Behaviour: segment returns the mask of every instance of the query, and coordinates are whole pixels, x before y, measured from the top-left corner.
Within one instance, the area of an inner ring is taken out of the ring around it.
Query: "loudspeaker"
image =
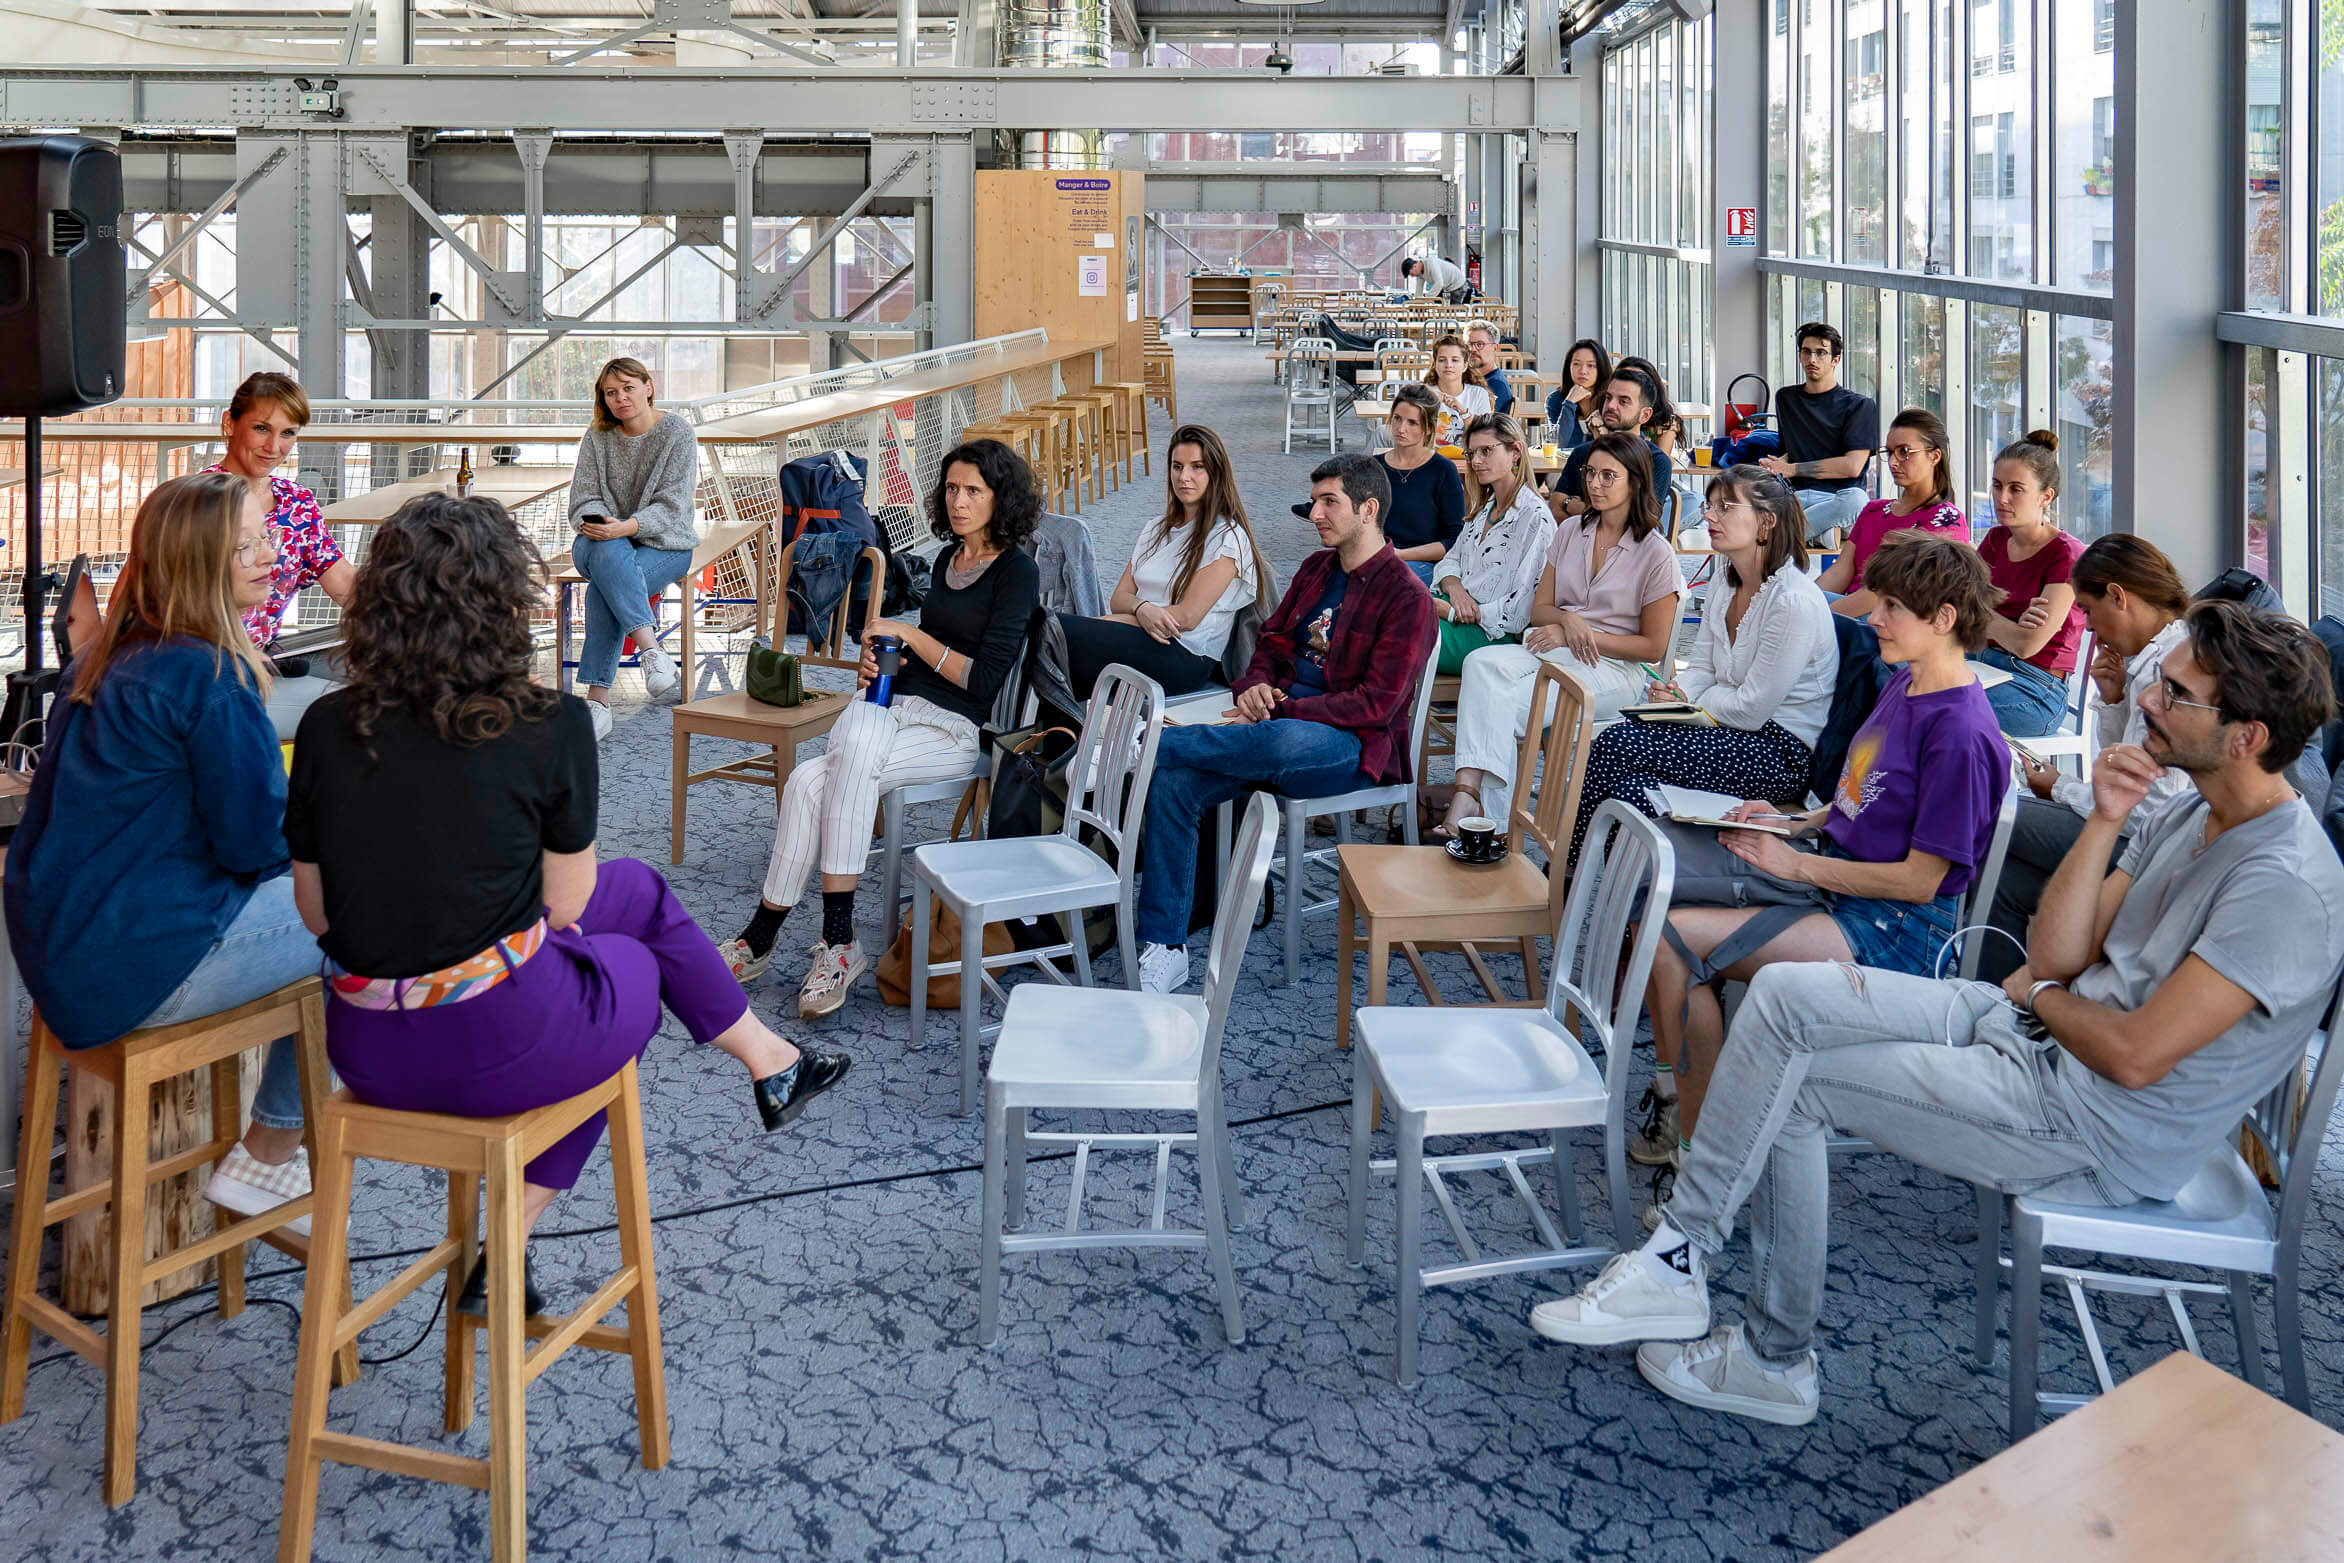
[[[123,393],[126,357],[126,262],[121,233],[122,182],[119,155],[111,145],[80,136],[57,135],[0,141],[0,417],[65,415],[117,399]]]

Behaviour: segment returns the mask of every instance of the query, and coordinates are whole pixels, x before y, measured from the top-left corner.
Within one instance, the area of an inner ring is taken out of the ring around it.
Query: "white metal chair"
[[[883,927],[893,931],[900,915],[906,808],[925,804],[957,802],[972,784],[991,775],[992,757],[981,752],[966,775],[941,781],[904,784],[881,791],[881,831],[875,849],[881,854]],[[992,722],[997,729],[1008,730],[1030,722],[1038,702],[1025,685],[1022,656],[996,699]]]
[[[2090,1397],[2037,1392],[2042,1288],[2046,1277],[2061,1282],[2076,1312],[2100,1392],[2115,1387],[2088,1298],[2093,1291],[2164,1297],[2187,1351],[2202,1356],[2184,1301],[2190,1295],[2228,1297],[2239,1342],[2242,1378],[2259,1389],[2261,1352],[2254,1317],[2253,1276],[2270,1276],[2284,1395],[2298,1411],[2310,1412],[2300,1318],[2300,1275],[2303,1241],[2322,1146],[2344,1069],[2344,1048],[2332,1045],[2344,1016],[2344,986],[2328,1009],[2324,1028],[2306,1041],[2319,1054],[2308,1091],[2303,1091],[2301,1059],[2243,1120],[2279,1173],[2280,1187],[2276,1207],[2232,1141],[2223,1144],[2172,1201],[2144,1201],[2121,1208],[2064,1204],[1980,1189],[1975,1349],[1981,1366],[1992,1366],[2000,1269],[2009,1265],[2012,1285],[2008,1431],[2014,1442],[2033,1430],[2041,1411],[2077,1409]],[[2226,1272],[2222,1283],[2045,1265],[2048,1248],[2077,1249],[2129,1260]],[[2001,1259],[1999,1236],[2004,1204],[2010,1215],[2011,1256]]]
[[[960,975],[961,1112],[975,1110],[982,1031],[979,1009],[986,989],[1008,1004],[994,972],[1028,962],[1056,983],[1067,981],[1054,962],[1071,955],[1079,985],[1090,987],[1089,953],[1080,913],[1094,907],[1115,906],[1119,949],[1127,986],[1138,987],[1133,885],[1138,855],[1136,838],[1156,760],[1165,697],[1159,684],[1121,664],[1111,664],[1100,674],[1068,773],[1069,793],[1061,831],[1048,836],[925,844],[912,853],[913,899],[909,1037],[915,1047],[925,1039],[927,982],[932,975]],[[1069,913],[1070,939],[1050,946],[984,956],[981,930],[987,922]],[[931,963],[929,945],[931,896],[956,912],[962,929],[960,959]],[[1115,855],[1110,863],[1081,838],[1089,830]]]
[[[1219,1050],[1244,949],[1265,881],[1273,843],[1271,805],[1258,794],[1247,809],[1231,873],[1223,882],[1202,995],[1151,995],[1115,990],[1024,984],[1011,996],[985,1088],[985,1144],[978,1341],[989,1346],[997,1336],[1002,1262],[1004,1253],[1120,1246],[1203,1247],[1215,1278],[1228,1344],[1245,1338],[1227,1231],[1246,1223],[1220,1092]],[[1147,1227],[1082,1230],[1086,1173],[1094,1147],[1153,1146],[1157,1172]],[[1063,1231],[1022,1233],[1027,1145],[1033,1142],[1073,1146],[1073,1182]],[[1034,1109],[1195,1113],[1194,1133],[1027,1133],[1027,1114]],[[1177,1144],[1196,1149],[1202,1224],[1191,1231],[1165,1227],[1171,1152]]]
[[[1320,410],[1324,411],[1326,436],[1330,452],[1339,449],[1339,384],[1335,372],[1335,346],[1331,338],[1315,337],[1299,339],[1285,353],[1286,379],[1284,452],[1291,455],[1298,408],[1304,413],[1305,437],[1316,437],[1315,425]]]
[[[1648,977],[1673,887],[1673,850],[1659,827],[1618,800],[1608,800],[1595,814],[1555,939],[1554,972],[1544,1009],[1363,1007],[1357,1013],[1346,1259],[1354,1268],[1365,1263],[1364,1210],[1371,1173],[1392,1172],[1397,1190],[1397,1381],[1415,1382],[1419,1300],[1425,1288],[1598,1261],[1641,1242],[1641,1227],[1629,1210],[1624,1130],[1628,1068]],[[1523,1203],[1543,1247],[1502,1257],[1484,1257],[1459,1218],[1446,1173],[1501,1170]],[[1613,1226],[1612,1245],[1584,1242],[1569,1130],[1601,1127]],[[1464,1256],[1461,1263],[1428,1268],[1422,1261],[1422,1184],[1428,1186]],[[1545,1132],[1547,1146],[1425,1157],[1427,1137]],[[1562,1224],[1560,1235],[1522,1173],[1524,1164],[1551,1161]],[[1371,1162],[1372,1116],[1378,1093],[1390,1104],[1397,1154],[1392,1162]],[[1580,1043],[1588,1034],[1606,1053],[1601,1075]]]
[[[2078,648],[2078,660],[2070,676],[2061,732],[2017,740],[2038,756],[2055,763],[2062,758],[2073,758],[2077,763],[2077,775],[2088,778],[2097,747],[2097,723],[2092,719],[2091,700],[2093,689],[2088,672],[2095,649],[2095,639],[2087,632]]]

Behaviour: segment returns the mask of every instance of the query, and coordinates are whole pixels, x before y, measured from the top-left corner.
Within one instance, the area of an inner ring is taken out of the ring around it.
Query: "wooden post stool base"
[[[135,1492],[139,1347],[144,1293],[149,1285],[216,1256],[219,1260],[218,1313],[231,1319],[244,1307],[245,1245],[256,1238],[306,1262],[311,1246],[289,1226],[312,1213],[314,1194],[294,1199],[147,1259],[149,1186],[219,1160],[240,1141],[240,1054],[290,1033],[297,1038],[301,1093],[312,1167],[317,1167],[317,1120],[328,1075],[320,982],[308,977],[235,1009],[168,1026],[136,1031],[101,1047],[69,1051],[36,1013],[32,1024],[7,1284],[4,1348],[0,1348],[0,1424],[24,1412],[32,1333],[36,1328],[101,1368],[106,1382],[104,1497],[110,1507],[125,1504]],[[52,1200],[45,1194],[63,1076],[69,1070],[86,1072],[113,1085],[116,1103],[110,1177]],[[107,1327],[103,1335],[37,1291],[44,1231],[77,1215],[111,1206],[104,1242],[109,1283]],[[212,1131],[210,1139],[157,1160],[149,1159],[152,1087],[176,1076],[208,1067]],[[347,1267],[337,1251],[312,1294],[331,1284],[342,1299],[349,1296]],[[339,1383],[355,1379],[358,1363],[354,1348],[335,1358]]]
[[[526,1554],[526,1386],[569,1347],[580,1344],[631,1356],[643,1465],[661,1469],[669,1458],[669,1434],[636,1062],[631,1062],[599,1085],[558,1103],[502,1118],[465,1118],[366,1106],[340,1091],[324,1104],[317,1123],[315,1251],[329,1272],[343,1265],[354,1165],[362,1157],[444,1170],[448,1175],[448,1236],[356,1307],[331,1305],[318,1283],[308,1287],[297,1365],[279,1563],[305,1563],[311,1553],[322,1462],[328,1460],[489,1491],[494,1563],[520,1563]],[[489,1339],[490,1456],[484,1459],[326,1430],[329,1358],[437,1275],[445,1278],[444,1426],[452,1433],[469,1427],[474,1413],[474,1331],[485,1328]],[[620,1268],[566,1318],[523,1318],[523,1168],[598,1110],[607,1112],[621,1256]],[[459,1315],[455,1305],[475,1258],[474,1210],[486,1180],[487,1322]],[[621,1301],[628,1307],[624,1329],[598,1322]]]

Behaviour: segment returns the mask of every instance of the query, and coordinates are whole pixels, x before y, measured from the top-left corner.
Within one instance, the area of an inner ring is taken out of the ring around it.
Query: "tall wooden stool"
[[[229,1319],[244,1307],[245,1245],[256,1238],[306,1262],[311,1244],[287,1228],[313,1211],[314,1195],[298,1198],[147,1258],[149,1186],[216,1161],[239,1143],[241,1110],[240,1054],[287,1034],[296,1035],[305,1123],[313,1170],[317,1165],[317,1124],[328,1073],[320,983],[308,977],[235,1009],[170,1026],[137,1031],[102,1047],[69,1051],[36,1013],[31,1032],[7,1288],[4,1351],[0,1351],[0,1424],[24,1412],[32,1333],[36,1328],[101,1368],[106,1384],[104,1496],[110,1507],[125,1504],[135,1492],[139,1347],[144,1293],[149,1285],[216,1256],[219,1261],[218,1312]],[[66,1070],[82,1071],[112,1084],[116,1093],[111,1176],[52,1200],[44,1197],[61,1085]],[[112,1207],[102,1242],[108,1258],[108,1319],[104,1335],[38,1293],[39,1263],[45,1229],[102,1206]],[[213,1133],[205,1142],[151,1161],[149,1135],[153,1086],[177,1076],[208,1067]],[[310,1293],[349,1297],[348,1267],[337,1250]],[[355,1348],[336,1356],[339,1383],[356,1378]]]
[[[343,1265],[354,1165],[362,1157],[444,1170],[448,1175],[448,1236],[355,1308],[330,1304],[319,1281],[308,1287],[297,1365],[279,1552],[280,1563],[303,1563],[310,1557],[322,1462],[328,1460],[489,1491],[494,1563],[520,1563],[527,1553],[525,1387],[565,1350],[580,1344],[631,1356],[643,1465],[659,1470],[669,1458],[669,1435],[636,1063],[632,1060],[601,1084],[559,1103],[506,1117],[477,1119],[370,1107],[340,1091],[325,1103],[317,1122],[315,1251],[325,1263],[313,1277]],[[489,1340],[490,1456],[484,1459],[326,1430],[330,1353],[353,1348],[359,1335],[437,1275],[446,1285],[444,1427],[452,1433],[469,1428],[474,1412],[474,1332],[485,1327]],[[618,1270],[566,1318],[523,1318],[523,1168],[596,1111],[607,1111],[621,1262]],[[488,1322],[467,1319],[454,1307],[475,1258],[474,1210],[485,1178]],[[624,1329],[598,1322],[621,1301],[628,1307]]]
[[[1108,382],[1104,388],[1118,393],[1128,445],[1137,453],[1140,473],[1152,476],[1149,432],[1147,418],[1148,386],[1142,381]],[[1127,458],[1126,479],[1130,476]]]
[[[1130,453],[1128,425],[1120,416],[1120,395],[1110,386],[1102,385],[1062,398],[1065,402],[1089,409],[1092,438],[1092,465],[1102,493],[1109,484],[1118,492],[1129,475]]]

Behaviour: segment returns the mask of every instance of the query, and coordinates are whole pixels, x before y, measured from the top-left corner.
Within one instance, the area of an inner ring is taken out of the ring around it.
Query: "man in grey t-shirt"
[[[1642,1249],[1614,1258],[1584,1291],[1537,1305],[1531,1324],[1547,1338],[1592,1345],[1640,1342],[1638,1368],[1657,1389],[1688,1404],[1785,1424],[1811,1420],[1819,1402],[1812,1340],[1826,1281],[1827,1132],[1835,1126],[1919,1163],[2002,1191],[2101,1206],[2172,1197],[2234,1132],[2245,1110],[2294,1070],[2344,967],[2344,868],[2284,772],[2333,712],[2326,653],[2302,624],[2223,603],[2199,603],[2144,699],[2145,742],[2102,750],[2093,769],[2093,812],[2048,886],[2029,932],[2028,961],[2002,985],[1937,981],[1839,963],[1770,965],[1757,972],[1705,1089],[1707,1105],[1660,1226]],[[1764,1173],[1772,1186],[1751,1212],[1757,1277],[1744,1324],[1712,1332],[1706,1270]],[[2117,838],[2152,781],[2170,766],[2193,784],[2146,820],[2113,868]]]

